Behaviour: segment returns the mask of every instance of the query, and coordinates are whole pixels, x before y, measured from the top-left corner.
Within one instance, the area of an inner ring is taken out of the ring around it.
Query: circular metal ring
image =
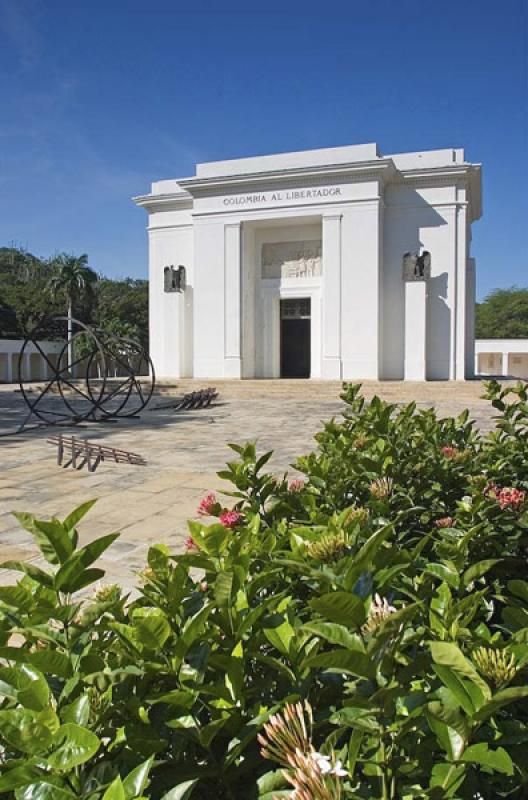
[[[106,360],[104,350],[97,336],[90,327],[73,318],[70,319],[66,316],[56,316],[51,318],[44,318],[25,338],[18,360],[19,384],[22,396],[31,413],[46,424],[51,424],[59,420],[77,422],[93,416],[99,405],[100,398],[86,394],[75,385],[72,371],[76,364],[84,360],[86,355],[70,363],[70,353],[73,348],[75,338],[82,334],[92,342],[92,347],[98,354],[104,369],[104,380],[100,390],[100,397],[104,394],[106,378]],[[25,385],[23,365],[24,356],[31,343],[44,359],[52,376],[45,379],[46,385],[35,399],[30,397]],[[39,344],[39,332],[51,326],[58,326],[62,323],[78,330],[69,340],[67,333],[65,342],[59,353],[56,364],[50,360]],[[66,410],[62,412],[46,408],[42,405],[43,399],[48,396],[55,384]],[[76,394],[83,398],[84,404],[76,407],[64,391],[65,384]]]

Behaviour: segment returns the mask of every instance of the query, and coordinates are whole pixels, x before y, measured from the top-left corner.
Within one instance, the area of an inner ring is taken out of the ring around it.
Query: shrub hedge
[[[203,498],[184,553],[172,554],[164,544],[152,547],[135,597],[126,597],[118,586],[99,584],[104,573],[93,564],[117,536],[113,533],[79,547],[76,525],[93,504],[87,502],[63,520],[42,521],[29,514],[16,514],[22,526],[33,534],[49,566],[44,569],[31,562],[4,562],[3,567],[23,573],[17,584],[0,587],[0,795],[19,800],[160,800],[271,800],[288,797],[297,800],[420,798],[524,798],[528,796],[528,422],[527,385],[505,388],[490,381],[485,392],[497,412],[494,432],[481,435],[467,414],[440,420],[434,410],[388,404],[377,398],[366,404],[357,385],[344,386],[344,418],[328,422],[317,436],[317,449],[294,465],[304,478],[277,477],[264,471],[271,454],[258,455],[254,444],[230,445],[238,457],[219,474],[234,487],[228,503],[211,494]]]

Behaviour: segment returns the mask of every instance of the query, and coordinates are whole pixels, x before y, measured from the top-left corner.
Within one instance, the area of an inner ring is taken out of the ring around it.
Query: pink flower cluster
[[[199,550],[199,549],[193,538],[190,536],[186,538],[185,544],[186,550],[189,551],[195,552]]]
[[[208,492],[202,499],[198,506],[197,512],[199,516],[218,516],[220,522],[225,528],[233,529],[239,525],[243,519],[243,515],[239,511],[226,509],[221,509],[214,492]],[[197,547],[190,536],[186,543],[188,551]]]
[[[522,506],[526,498],[526,494],[525,491],[509,487],[504,487],[496,490],[496,495],[501,511],[509,507],[516,510]]]
[[[450,446],[445,446],[441,448],[442,455],[443,454],[446,459],[453,459],[458,453],[458,449],[454,447]]]
[[[453,527],[455,523],[455,521],[452,517],[448,516],[444,517],[437,520],[435,522],[436,527],[440,528],[444,528]]]
[[[224,509],[219,516],[219,520],[222,525],[227,528],[233,529],[242,522],[243,516],[239,511],[233,510]]]
[[[197,511],[199,516],[209,516],[213,514],[217,502],[215,492],[209,492],[199,503]]]
[[[291,480],[288,487],[288,491],[291,493],[298,493],[304,488],[305,482],[301,479],[296,478]]]

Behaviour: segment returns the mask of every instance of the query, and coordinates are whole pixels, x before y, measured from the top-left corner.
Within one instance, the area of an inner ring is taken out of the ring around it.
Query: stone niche
[[[320,276],[322,269],[322,240],[308,240],[310,241],[267,243],[262,245],[261,275],[263,279],[300,278],[308,278]]]

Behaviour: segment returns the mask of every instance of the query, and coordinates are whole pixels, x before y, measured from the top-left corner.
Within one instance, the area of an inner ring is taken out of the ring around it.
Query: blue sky
[[[95,269],[111,276],[146,277],[147,255],[144,212],[133,205],[129,197],[149,191],[150,180],[193,174],[195,162],[266,153],[377,141],[382,153],[464,146],[467,159],[484,164],[484,217],[474,227],[473,254],[477,257],[479,298],[495,286],[528,285],[528,109],[527,76],[528,2],[524,0],[385,0],[232,2],[116,0],[0,0],[0,245],[19,244],[40,256],[58,251],[87,252]]]

